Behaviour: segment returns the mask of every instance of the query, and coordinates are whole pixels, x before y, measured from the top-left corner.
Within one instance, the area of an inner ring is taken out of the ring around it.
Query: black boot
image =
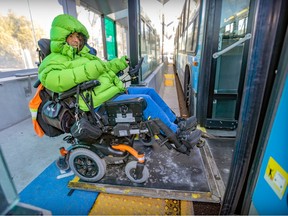
[[[180,131],[178,135],[178,138],[180,142],[181,142],[187,146],[187,148],[191,149],[192,148],[196,145],[202,140],[200,140],[202,133],[202,131],[197,129],[194,130]]]
[[[196,129],[197,124],[197,120],[195,116],[192,116],[186,119],[182,120],[180,119],[183,119],[178,117],[178,119],[175,119],[180,122],[178,123],[177,124],[180,129],[180,130],[185,131],[191,129]]]

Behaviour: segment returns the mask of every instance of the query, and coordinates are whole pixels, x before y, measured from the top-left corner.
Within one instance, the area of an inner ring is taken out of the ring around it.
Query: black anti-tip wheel
[[[84,148],[77,148],[70,153],[69,162],[70,167],[73,172],[82,180],[90,182],[95,182],[101,179],[102,179],[106,172],[106,163],[104,159],[102,159],[95,153],[94,152]]]

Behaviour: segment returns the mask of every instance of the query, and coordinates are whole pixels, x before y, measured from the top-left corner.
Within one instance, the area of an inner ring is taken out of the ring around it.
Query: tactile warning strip
[[[89,214],[90,215],[193,215],[194,211],[193,210],[193,206],[191,201],[185,201],[166,199],[153,198],[133,196],[129,196],[113,194],[99,193],[96,201]]]

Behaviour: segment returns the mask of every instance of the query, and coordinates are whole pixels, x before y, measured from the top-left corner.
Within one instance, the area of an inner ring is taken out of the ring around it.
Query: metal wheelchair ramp
[[[145,152],[146,160],[146,165],[150,173],[150,177],[146,182],[141,184],[131,182],[125,175],[125,164],[113,165],[107,165],[107,170],[105,176],[99,181],[95,183],[88,182],[84,182],[77,177],[70,181],[68,185],[69,188],[82,190],[102,192],[104,193],[128,195],[135,196],[141,196],[153,198],[183,200],[205,202],[220,203],[222,197],[224,193],[224,185],[217,168],[213,161],[213,157],[207,145],[200,149],[196,148],[192,149],[190,155],[181,154],[172,149],[171,151],[165,146],[160,146],[156,143],[149,147],[145,146],[136,140],[133,147],[139,151]]]

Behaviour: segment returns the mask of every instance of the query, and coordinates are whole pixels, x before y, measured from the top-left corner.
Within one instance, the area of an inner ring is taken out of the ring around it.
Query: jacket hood
[[[73,16],[66,14],[62,14],[57,16],[53,20],[50,32],[51,47],[51,52],[58,53],[62,53],[63,49],[67,49],[69,45],[66,43],[66,39],[68,35],[75,32],[82,33],[87,39],[89,38],[89,34],[85,26]]]

